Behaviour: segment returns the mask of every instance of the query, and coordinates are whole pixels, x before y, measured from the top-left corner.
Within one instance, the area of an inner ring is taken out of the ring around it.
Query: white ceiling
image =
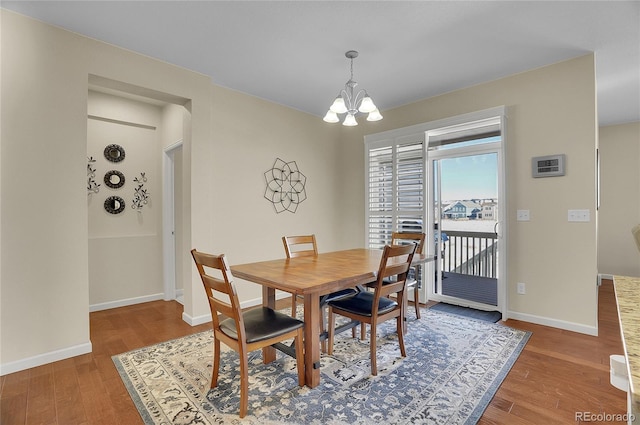
[[[354,78],[372,97],[381,111],[454,90],[594,52],[596,56],[599,125],[640,121],[640,1],[243,1],[2,1],[2,7],[72,31],[211,76],[214,83],[297,109],[321,117],[349,77],[349,62],[343,54],[348,50],[358,50],[360,55],[354,62]]]

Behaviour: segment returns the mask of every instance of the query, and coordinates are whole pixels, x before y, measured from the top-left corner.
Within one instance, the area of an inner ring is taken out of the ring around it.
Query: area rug
[[[401,358],[393,320],[382,325],[378,328],[378,377],[370,376],[369,347],[368,342],[351,338],[350,331],[337,335],[333,356],[323,355],[321,359],[321,384],[313,389],[298,386],[294,359],[279,352],[276,360],[266,365],[261,362],[261,351],[251,352],[249,360],[249,413],[244,419],[239,419],[239,367],[237,354],[232,351],[221,352],[221,367],[218,388],[210,389],[212,366],[212,333],[207,331],[114,356],[113,361],[145,424],[351,424],[474,424],[479,419],[527,342],[530,333],[501,325],[423,309],[420,321],[411,316],[405,338],[407,357]]]
[[[482,320],[494,323],[502,319],[502,314],[498,311],[486,311],[440,302],[430,307],[430,310],[444,312],[458,315],[479,320]]]

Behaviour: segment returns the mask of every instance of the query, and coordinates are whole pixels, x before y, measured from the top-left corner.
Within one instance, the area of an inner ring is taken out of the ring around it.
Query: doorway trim
[[[175,243],[175,223],[174,192],[175,188],[174,165],[174,154],[176,150],[182,148],[183,140],[181,139],[163,149],[163,196],[162,215],[163,236],[162,240],[163,250],[163,273],[164,301],[176,300],[176,266]]]
[[[501,136],[500,148],[498,150],[498,221],[496,225],[496,232],[498,236],[498,251],[499,255],[497,293],[498,309],[502,315],[502,320],[508,319],[508,296],[507,285],[508,275],[507,222],[507,198],[506,183],[507,123],[506,108],[503,106],[452,117],[428,123],[430,127],[427,131],[498,117],[500,118]],[[432,278],[427,285],[427,298],[436,301],[450,302],[458,299],[434,293]],[[433,205],[432,181],[428,171],[426,175],[428,181],[426,185],[428,205]],[[492,152],[496,148],[486,148],[479,146],[466,149],[466,154],[475,154]],[[427,216],[427,224],[428,238],[434,238],[432,216]],[[432,161],[433,157],[429,155],[428,144],[428,135],[425,134],[426,146],[426,162]],[[464,304],[474,308],[482,308],[483,305],[469,301]],[[428,271],[430,277],[435,275],[435,265],[430,264],[432,269]],[[432,169],[428,165],[427,170]]]

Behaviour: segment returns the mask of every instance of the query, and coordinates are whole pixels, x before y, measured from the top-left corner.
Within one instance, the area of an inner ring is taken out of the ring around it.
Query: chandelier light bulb
[[[339,122],[339,119],[336,113],[330,110],[329,109],[323,119],[326,122],[331,123],[335,123]]]
[[[360,112],[364,113],[368,113],[372,112],[377,109],[377,108],[371,98],[365,92],[365,96],[362,100],[358,109]]]
[[[358,124],[353,114],[352,113],[348,113],[344,120],[343,125],[346,126],[357,126]]]
[[[382,120],[383,116],[380,113],[378,109],[375,109],[368,114],[367,121],[377,121]]]
[[[340,94],[339,96],[337,96],[330,108],[331,111],[337,114],[340,113],[346,113],[348,110],[345,104],[344,100]]]

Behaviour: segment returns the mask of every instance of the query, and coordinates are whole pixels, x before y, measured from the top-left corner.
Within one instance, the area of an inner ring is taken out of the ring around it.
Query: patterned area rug
[[[262,363],[260,350],[250,354],[249,391],[249,413],[244,419],[239,419],[239,370],[237,353],[225,350],[221,355],[221,370],[217,389],[209,389],[212,369],[212,333],[207,331],[114,356],[113,360],[145,424],[231,424],[236,423],[259,424],[472,424],[477,422],[528,340],[530,333],[502,325],[424,309],[421,319],[409,318],[406,340],[407,358],[401,358],[393,320],[384,324],[378,330],[378,377],[370,376],[369,342],[351,338],[351,331],[337,335],[333,356],[323,355],[321,361],[321,384],[313,389],[298,386],[294,359],[278,352],[277,360],[267,365]]]
[[[455,314],[475,319],[487,321],[495,323],[502,319],[502,314],[498,311],[487,311],[445,303],[440,302],[430,307],[431,311],[437,311]]]

